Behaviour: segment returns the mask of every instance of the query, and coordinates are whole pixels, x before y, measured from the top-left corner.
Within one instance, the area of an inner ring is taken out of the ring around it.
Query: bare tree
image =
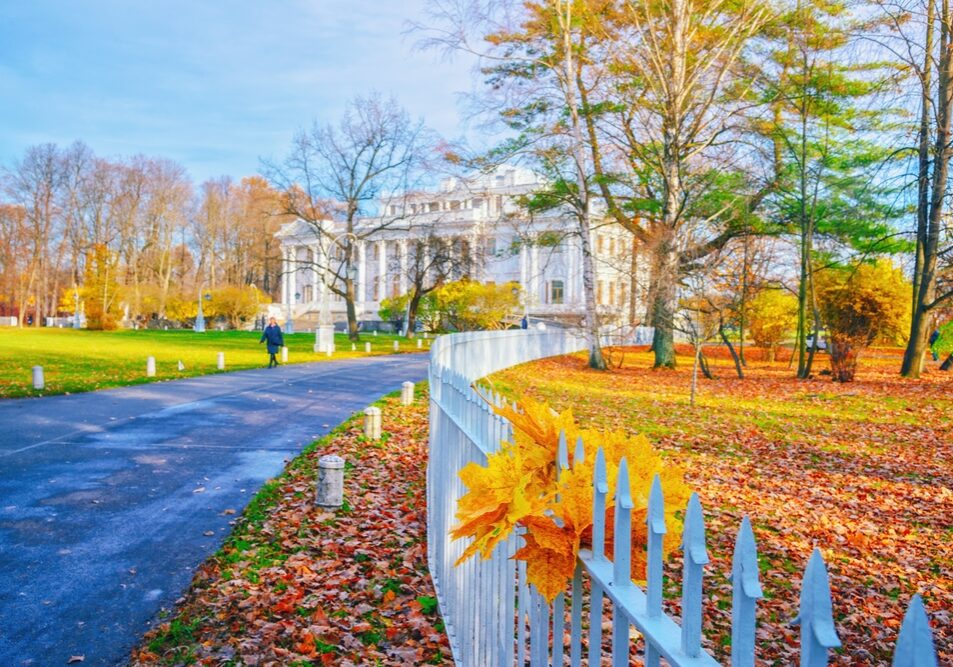
[[[327,289],[346,300],[348,335],[353,341],[358,339],[355,280],[351,273],[357,258],[357,246],[360,241],[376,236],[405,219],[410,213],[405,200],[419,183],[435,145],[434,135],[419,121],[414,121],[395,99],[385,99],[376,93],[366,97],[357,97],[351,101],[337,126],[314,123],[310,130],[297,132],[290,153],[281,163],[265,163],[265,173],[270,182],[284,194],[283,213],[306,222],[323,249],[306,262],[320,274]],[[366,222],[368,216],[373,216],[374,223]]]
[[[55,308],[56,297],[51,295],[51,283],[58,268],[58,256],[51,252],[58,236],[62,235],[63,219],[59,202],[64,182],[61,151],[53,144],[44,144],[28,148],[23,159],[15,162],[12,168],[5,173],[5,191],[11,202],[19,206],[25,215],[24,231],[26,236],[28,257],[27,286],[19,307],[21,326],[27,311],[27,299],[33,299],[33,325],[38,327],[46,313]]]

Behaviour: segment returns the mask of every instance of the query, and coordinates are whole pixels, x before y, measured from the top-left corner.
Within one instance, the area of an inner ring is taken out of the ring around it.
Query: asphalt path
[[[398,389],[403,381],[425,378],[427,355],[396,355],[245,371],[66,396],[0,401],[0,667],[65,665],[71,656],[84,656],[83,665],[124,665],[135,643],[163,609],[170,609],[188,586],[194,569],[221,545],[236,516],[265,481],[277,475],[303,447],[385,393]]]

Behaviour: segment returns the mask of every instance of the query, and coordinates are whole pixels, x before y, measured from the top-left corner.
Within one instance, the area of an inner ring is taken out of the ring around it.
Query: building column
[[[539,300],[540,294],[539,255],[539,248],[535,244],[530,251],[530,289],[532,297],[529,304],[534,304]]]
[[[289,302],[288,297],[288,286],[289,264],[290,266],[288,249],[283,247],[282,252],[281,290],[281,302],[283,306],[287,306]]]
[[[315,245],[309,248],[311,263],[312,291],[312,303],[319,303],[319,285],[318,262],[319,250],[316,243]]]
[[[580,253],[578,240],[574,237],[567,238],[567,272],[564,284],[564,303],[568,305],[575,303],[577,293],[575,287],[576,274],[580,265],[578,254]]]
[[[385,240],[378,241],[379,252],[378,263],[378,283],[379,287],[378,292],[378,302],[383,301],[387,296],[387,244]]]
[[[399,295],[404,294],[407,290],[407,278],[408,262],[407,243],[405,239],[400,240],[398,245],[399,251],[399,263],[400,267],[399,280]]]
[[[528,260],[529,260],[527,247],[525,243],[521,243],[520,246],[519,260],[520,268],[520,287],[524,290],[525,294],[524,298],[528,299],[529,295],[529,286],[528,279],[529,271]]]
[[[482,248],[479,247],[479,235],[474,231],[470,236],[469,240],[470,248],[469,248],[471,268],[471,278],[480,281],[485,281],[486,277],[483,270],[482,255]]]

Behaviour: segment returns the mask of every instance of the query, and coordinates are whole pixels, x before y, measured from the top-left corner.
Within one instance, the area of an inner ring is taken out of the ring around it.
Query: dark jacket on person
[[[278,325],[269,325],[264,329],[259,343],[267,341],[267,349],[269,354],[277,354],[284,344],[282,331]]]

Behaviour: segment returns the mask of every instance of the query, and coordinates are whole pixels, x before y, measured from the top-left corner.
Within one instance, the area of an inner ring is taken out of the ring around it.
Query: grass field
[[[202,334],[186,331],[121,330],[108,332],[50,328],[46,329],[0,329],[0,398],[61,394],[217,373],[217,352],[225,352],[226,371],[264,367],[268,359],[264,344],[259,344],[260,333],[235,331],[211,331]],[[394,341],[398,339],[401,352],[418,352],[416,342],[385,334],[363,334],[356,351],[351,351],[351,343],[344,334],[337,334],[335,359],[365,356],[364,343],[371,342],[371,355],[392,354]],[[289,351],[289,364],[326,360],[328,356],[313,352],[314,333],[284,335]],[[46,385],[42,392],[32,389],[31,366],[43,365]],[[146,358],[151,355],[156,358],[156,377],[146,378]],[[186,370],[177,370],[180,359]],[[429,341],[424,341],[424,352]]]
[[[696,407],[689,406],[691,357],[681,356],[678,370],[652,370],[652,356],[643,349],[627,350],[622,368],[605,373],[590,371],[583,356],[553,358],[505,370],[491,378],[496,388],[512,396],[527,395],[546,400],[556,411],[570,408],[583,425],[645,433],[669,458],[685,466],[687,483],[698,492],[705,509],[711,565],[707,566],[705,628],[709,647],[724,664],[730,645],[731,554],[741,516],[749,515],[757,538],[765,597],[758,605],[759,664],[786,666],[796,664],[800,629],[789,624],[796,615],[802,573],[813,548],[820,548],[829,567],[836,627],[844,646],[831,657],[837,665],[889,665],[902,617],[913,594],[920,592],[931,618],[940,664],[953,664],[953,377],[930,366],[920,380],[900,379],[898,351],[876,350],[863,356],[856,383],[838,384],[819,374],[829,363],[821,356],[813,380],[797,381],[786,363],[751,362],[744,380],[736,378],[727,358],[714,358],[715,381],[700,379]],[[676,555],[666,568],[668,595],[677,598],[682,562]]]

